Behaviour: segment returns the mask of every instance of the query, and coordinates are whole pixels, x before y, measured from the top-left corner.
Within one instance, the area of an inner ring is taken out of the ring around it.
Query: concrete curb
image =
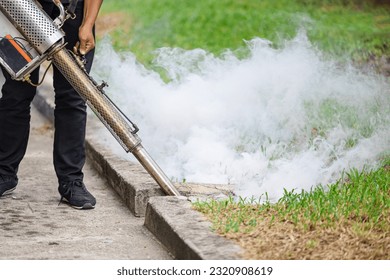
[[[150,198],[146,212],[145,225],[170,252],[177,259],[182,259],[201,260],[205,259],[228,260],[239,259],[242,252],[241,248],[233,242],[215,234],[211,230],[212,224],[200,213],[191,209],[191,204],[186,197],[178,197],[166,196],[164,197],[154,197]]]
[[[108,184],[118,193],[128,208],[132,211],[135,216],[141,217],[145,215],[147,204],[149,197],[158,196],[163,196],[164,194],[157,184],[141,166],[120,158],[114,155],[102,145],[95,140],[91,135],[88,135],[86,141],[86,148],[89,159],[91,159],[93,167],[106,179]]]
[[[191,208],[191,200],[208,197],[223,197],[231,194],[231,186],[203,184],[175,184],[181,193],[189,197],[175,197],[165,196],[160,188],[141,165],[130,162],[115,155],[109,150],[105,148],[92,132],[101,124],[92,118],[88,118],[86,143],[87,155],[95,169],[107,180],[108,185],[114,189],[134,215],[140,217],[145,216],[145,226],[168,250],[176,259],[239,259],[241,248],[226,239],[215,234],[210,230],[211,224],[199,213]],[[44,84],[38,91],[34,99],[33,103],[41,113],[53,122],[54,118],[54,105],[51,85]]]

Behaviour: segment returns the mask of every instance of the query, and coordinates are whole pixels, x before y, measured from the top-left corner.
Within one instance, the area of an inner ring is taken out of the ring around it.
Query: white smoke
[[[218,57],[200,49],[186,50],[175,48],[163,48],[156,51],[155,67],[164,69],[171,82],[164,82],[157,73],[142,66],[131,53],[116,53],[107,39],[100,43],[93,71],[96,78],[106,80],[110,86],[107,91],[119,106],[140,128],[139,134],[145,147],[170,178],[179,181],[232,184],[236,185],[236,193],[245,196],[258,196],[267,192],[270,198],[278,199],[283,193],[283,189],[308,189],[319,184],[327,184],[339,178],[344,170],[376,165],[380,157],[389,152],[390,142],[389,116],[390,110],[390,87],[387,78],[372,73],[364,74],[351,66],[341,66],[335,61],[327,59],[309,43],[303,31],[296,38],[286,43],[283,48],[274,49],[268,41],[257,38],[247,42],[248,57],[240,59],[229,51]],[[118,148],[118,144],[112,137],[106,136],[111,146]]]

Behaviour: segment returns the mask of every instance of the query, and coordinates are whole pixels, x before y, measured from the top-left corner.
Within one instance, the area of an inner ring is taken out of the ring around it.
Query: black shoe
[[[4,175],[0,174],[0,197],[6,195],[11,194],[15,189],[18,182],[18,180],[17,176],[13,175],[14,176],[8,175]]]
[[[88,191],[82,181],[76,180],[78,181],[73,181],[60,183],[58,190],[61,195],[60,204],[64,200],[68,202],[71,206],[77,209],[92,209],[95,207],[96,201],[95,197]]]

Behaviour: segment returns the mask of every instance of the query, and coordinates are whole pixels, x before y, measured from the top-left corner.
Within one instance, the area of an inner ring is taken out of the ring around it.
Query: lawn
[[[389,259],[390,233],[390,165],[386,164],[377,171],[361,172],[353,170],[346,174],[339,182],[325,187],[319,186],[315,188],[310,192],[285,192],[284,196],[276,203],[256,203],[256,199],[232,199],[217,201],[198,202],[194,204],[194,208],[203,213],[212,221],[214,231],[230,239],[234,240],[246,250],[242,258],[249,259]]]
[[[244,46],[244,40],[249,40],[256,37],[267,39],[273,42],[276,47],[280,46],[285,40],[294,37],[300,28],[305,28],[311,41],[324,51],[343,57],[353,57],[356,61],[365,62],[374,58],[390,57],[390,5],[371,5],[361,4],[374,1],[352,1],[330,0],[326,1],[304,0],[264,0],[260,1],[248,0],[220,0],[216,1],[204,0],[197,1],[185,0],[180,1],[166,0],[125,0],[119,1],[105,0],[102,8],[100,36],[109,31],[116,50],[132,50],[141,62],[149,64],[153,59],[153,51],[158,48],[165,47],[179,47],[185,49],[201,48],[217,54],[221,53],[226,49],[237,50]],[[346,2],[351,3],[346,5],[339,4]]]

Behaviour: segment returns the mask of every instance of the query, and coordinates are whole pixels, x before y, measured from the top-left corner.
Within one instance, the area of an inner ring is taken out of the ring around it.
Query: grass
[[[122,24],[110,32],[116,50],[132,50],[141,62],[150,65],[154,57],[153,51],[161,47],[179,47],[185,49],[203,48],[217,55],[227,49],[238,50],[246,45],[244,40],[249,40],[255,37],[265,38],[273,42],[276,47],[281,46],[285,40],[295,36],[300,27],[305,28],[311,41],[325,52],[340,56],[352,57],[358,61],[366,61],[373,57],[390,57],[390,26],[389,5],[379,6],[368,5],[366,1],[348,1],[280,0],[276,1],[270,0],[255,1],[251,0],[220,0],[216,1],[202,0],[198,1],[184,0],[180,1],[166,0],[125,0],[121,1],[105,0],[102,8],[101,17],[109,16],[113,13],[123,18]]]
[[[214,231],[226,237],[237,241],[245,250],[245,258],[292,259],[390,259],[388,248],[390,243],[390,162],[389,158],[382,168],[368,172],[352,170],[336,183],[325,187],[319,186],[308,192],[303,191],[299,193],[285,191],[284,196],[276,203],[271,203],[267,200],[263,203],[258,203],[255,199],[231,198],[221,201],[195,202],[194,208],[207,216],[212,222]],[[342,244],[346,240],[354,241]]]

